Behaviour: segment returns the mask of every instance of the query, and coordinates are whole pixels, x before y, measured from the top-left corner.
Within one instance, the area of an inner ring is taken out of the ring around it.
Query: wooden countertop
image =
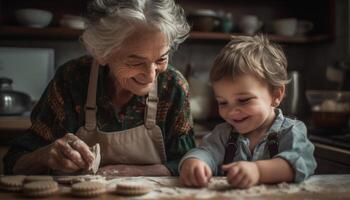
[[[297,184],[290,184],[284,183],[272,185],[262,185],[253,187],[249,189],[243,190],[229,188],[227,183],[225,177],[214,177],[207,188],[185,188],[180,185],[177,177],[119,177],[103,182],[107,184],[108,193],[94,199],[103,199],[107,200],[114,199],[134,199],[136,198],[119,196],[112,192],[116,184],[120,183],[131,182],[138,182],[142,184],[146,184],[153,187],[153,191],[143,196],[137,197],[136,199],[285,199],[283,200],[296,199],[316,199],[320,200],[327,199],[349,199],[350,193],[350,174],[344,174],[340,175],[316,175],[312,177],[304,182]],[[60,193],[48,198],[57,200],[62,199],[72,199],[69,187],[61,186]],[[22,199],[25,197],[20,193],[12,193],[1,191],[0,194],[0,199],[5,199],[9,200],[14,199]]]
[[[3,130],[16,130],[23,131],[31,127],[30,117],[28,116],[1,116],[0,119],[0,129]]]

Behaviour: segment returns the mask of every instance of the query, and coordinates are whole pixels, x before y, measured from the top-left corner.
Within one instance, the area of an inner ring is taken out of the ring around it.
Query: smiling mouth
[[[233,119],[232,121],[236,123],[240,123],[244,121],[250,117],[245,117],[241,119]]]
[[[141,82],[134,78],[131,79],[134,80],[137,84],[142,85],[148,85],[150,83],[145,83]]]

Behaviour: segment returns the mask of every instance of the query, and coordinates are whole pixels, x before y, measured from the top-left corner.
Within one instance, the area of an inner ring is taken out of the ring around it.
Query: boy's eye
[[[227,105],[227,102],[219,102],[218,100],[218,105],[221,106]]]
[[[243,99],[238,99],[238,102],[241,103],[245,103],[249,102],[252,98],[241,98]]]

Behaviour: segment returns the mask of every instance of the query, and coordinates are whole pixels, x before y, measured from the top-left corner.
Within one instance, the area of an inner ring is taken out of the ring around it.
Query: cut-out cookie
[[[32,175],[30,176],[26,176],[24,180],[25,183],[40,181],[53,181],[53,177],[49,176],[42,176],[36,175]]]
[[[27,183],[23,185],[23,193],[25,196],[32,197],[45,197],[50,196],[56,193],[59,189],[57,182],[53,181],[34,181],[36,182]]]
[[[80,197],[87,197],[85,198],[95,197],[100,195],[106,192],[106,188],[104,184],[103,183],[95,182],[80,182],[82,183],[77,183],[72,186],[72,188],[71,192],[73,196]]]
[[[77,183],[89,181],[92,181],[101,182],[105,180],[105,178],[99,175],[82,175],[78,176],[59,176],[55,177],[55,179],[58,183],[67,185],[71,185]]]
[[[6,176],[0,177],[0,189],[13,192],[17,192],[22,190],[23,182],[25,178],[25,176],[19,175],[17,176]]]
[[[146,194],[153,190],[152,189],[152,188],[148,186],[140,184],[141,183],[120,183],[116,185],[115,193],[119,195],[132,196],[137,196]]]

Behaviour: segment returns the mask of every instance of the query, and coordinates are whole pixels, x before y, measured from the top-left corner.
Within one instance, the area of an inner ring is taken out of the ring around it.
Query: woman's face
[[[115,78],[117,89],[129,91],[133,94],[140,96],[146,95],[153,87],[157,74],[166,70],[168,62],[170,46],[167,40],[161,32],[157,31],[151,31],[146,29],[137,31],[129,36],[123,43],[120,49],[111,54],[112,55],[107,63],[109,65],[111,74]]]
[[[233,126],[240,134],[247,134],[264,129],[271,124],[275,116],[274,109],[279,103],[283,96],[283,92],[277,92],[272,95],[267,84],[250,75],[243,75],[236,78],[234,81],[230,78],[225,78],[213,83],[213,87],[218,104],[219,112],[220,116]]]

